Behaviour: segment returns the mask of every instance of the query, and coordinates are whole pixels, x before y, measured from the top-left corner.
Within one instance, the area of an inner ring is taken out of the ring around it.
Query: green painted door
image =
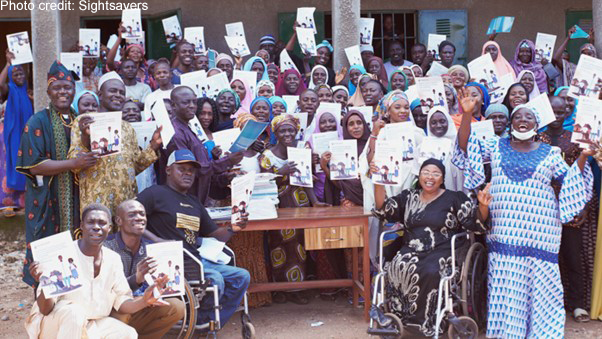
[[[293,26],[296,19],[296,12],[284,12],[282,13],[278,13],[278,20],[279,26],[278,35],[277,39],[281,40],[286,44],[289,40],[293,33]],[[314,18],[317,28],[317,33],[315,36],[316,45],[320,43],[324,39],[325,31],[324,12],[318,11],[314,11]],[[296,43],[294,49],[294,54],[301,58],[303,57],[300,50],[298,43]]]
[[[164,33],[164,27],[163,29],[162,19],[176,15],[177,15],[180,22],[182,22],[181,13],[181,9],[177,9],[144,18],[147,25],[146,39],[147,59],[157,59],[163,57],[167,58],[170,61],[172,53],[171,47],[167,43]]]
[[[561,43],[565,38],[569,28],[573,26],[573,25],[577,25],[582,28],[585,32],[589,32],[593,25],[592,11],[567,11],[566,14],[565,31],[565,35],[558,37],[557,41],[557,45]],[[577,63],[579,59],[579,48],[584,44],[588,42],[588,39],[571,39],[569,43],[567,48],[570,55],[570,59],[572,63]]]

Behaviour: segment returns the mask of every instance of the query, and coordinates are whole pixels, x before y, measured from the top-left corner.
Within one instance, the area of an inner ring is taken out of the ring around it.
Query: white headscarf
[[[534,80],[534,85],[533,89],[530,94],[528,92],[529,97],[529,101],[539,96],[541,94],[540,93],[535,76],[533,72],[529,70],[522,70],[518,75],[516,79],[516,80],[519,84],[522,78],[525,74],[530,73],[532,76]]]
[[[317,85],[313,83],[313,75],[316,69],[320,68],[325,72],[326,76],[324,84],[327,84],[329,79],[328,71],[325,66],[320,65],[316,65],[312,70],[310,76],[310,82],[308,88],[311,89],[316,89]]]
[[[443,113],[447,120],[448,124],[448,128],[446,134],[442,138],[451,139],[452,143],[456,141],[457,131],[454,122],[451,117],[448,111],[443,107],[438,106],[433,108],[428,112],[427,119],[427,134],[429,137],[438,138],[430,133],[430,120],[433,115],[438,112]]]

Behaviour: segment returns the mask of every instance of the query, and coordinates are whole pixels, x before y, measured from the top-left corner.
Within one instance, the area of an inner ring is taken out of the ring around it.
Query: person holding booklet
[[[129,122],[121,120],[121,151],[115,155],[100,157],[94,166],[87,169],[72,169],[73,173],[79,176],[80,198],[83,206],[95,202],[100,202],[114,211],[121,202],[134,197],[138,191],[137,183],[135,177],[158,159],[158,151],[162,143],[160,132],[162,127],[157,128],[147,149],[139,150],[136,133]],[[100,103],[99,112],[122,112],[124,106],[126,89],[122,79],[114,72],[109,72],[102,76],[99,82],[99,97]],[[94,114],[78,116],[72,124],[78,127],[71,130],[71,143],[68,154],[68,159],[76,159],[79,153],[91,150],[90,130],[94,120]],[[109,143],[115,144],[112,138]]]
[[[144,110],[143,121],[150,121],[152,116],[151,109],[157,100],[162,99],[169,99],[171,92],[174,87],[172,80],[172,74],[169,59],[161,58],[155,62],[152,71],[152,75],[157,87],[153,92],[147,95],[144,101]]]
[[[79,201],[72,170],[84,170],[96,165],[98,156],[92,152],[83,152],[67,158],[70,141],[70,127],[75,119],[75,114],[71,107],[75,91],[75,80],[66,67],[55,60],[48,72],[48,95],[50,99],[49,107],[33,115],[24,127],[17,159],[16,170],[27,177],[25,199],[25,230],[27,243],[64,231],[76,229],[79,225]],[[30,274],[29,265],[32,260],[31,252],[28,247],[24,263],[23,281],[34,288],[38,284]]]
[[[171,71],[172,75],[171,79],[173,84],[180,84],[180,75],[193,71],[194,51],[194,45],[184,40],[177,43],[174,49],[177,59],[176,57],[175,63],[177,64]]]
[[[126,47],[121,60],[126,60],[130,59],[136,63],[136,79],[137,81],[148,85],[154,88],[153,79],[149,73],[146,61],[144,57],[145,51],[142,45],[138,44],[131,44]],[[106,71],[115,71],[119,70],[121,62],[115,61],[115,58],[123,40],[123,35],[125,32],[125,27],[120,23],[118,30],[118,36],[117,40],[110,50],[108,51],[106,61]],[[97,86],[100,90],[100,85]]]
[[[518,76],[521,71],[526,70],[532,71],[535,77],[535,81],[540,93],[547,93],[548,89],[547,76],[541,63],[534,58],[536,53],[534,44],[530,39],[522,39],[517,46],[514,59],[510,62],[517,76]]]
[[[498,43],[492,40],[486,42],[483,46],[481,56],[488,52],[491,56],[497,71],[498,76],[502,77],[507,74],[515,75],[514,70],[510,64],[505,58],[502,54],[500,47]]]
[[[490,97],[486,88],[482,85],[474,82],[470,82],[463,88],[458,92],[458,99],[463,113],[467,107],[464,107],[462,99],[466,97],[470,97],[474,99],[476,103],[475,105],[470,107],[472,116],[471,122],[482,121],[484,113],[487,109],[490,103]],[[460,128],[459,127],[463,118],[464,114],[455,114],[457,115],[452,116],[452,119],[456,128]]]
[[[551,61],[553,65],[557,67],[562,72],[562,76],[557,83],[558,87],[563,86],[570,86],[572,80],[576,69],[576,65],[569,60],[562,57],[566,51],[571,35],[576,32],[576,26],[572,26],[568,31],[566,37],[556,50]],[[594,35],[590,33],[589,42],[582,45],[579,49],[579,56],[582,54],[597,58],[597,51],[594,45],[593,46]]]
[[[201,257],[198,250],[203,237],[211,237],[226,243],[235,234],[246,226],[247,216],[241,217],[241,224],[235,224],[230,227],[220,227],[215,224],[200,201],[194,196],[187,193],[192,187],[201,165],[189,149],[180,149],[171,153],[167,162],[167,182],[163,185],[155,185],[141,192],[136,198],[145,208],[148,224],[144,236],[154,242],[159,242],[171,240],[182,241],[185,248],[203,262],[205,278],[219,287],[220,318],[222,326],[226,324],[241,303],[250,281],[250,275],[246,270],[238,267],[214,263]],[[202,303],[197,319],[199,325],[214,319],[213,296],[209,293]],[[200,271],[198,265],[185,255],[184,262],[184,272],[187,279],[194,280],[199,280]]]
[[[26,329],[30,338],[86,338],[90,337],[111,338],[139,338],[135,328],[111,316],[113,310],[125,314],[152,314],[166,303],[154,296],[154,290],[158,291],[159,296],[163,293],[167,277],[159,278],[141,296],[133,297],[126,278],[123,273],[123,266],[119,255],[103,245],[110,231],[112,218],[110,210],[101,204],[93,203],[82,210],[81,239],[74,241],[79,262],[78,282],[84,286],[70,293],[55,297],[46,297],[42,289],[38,289],[37,298],[25,323]],[[42,274],[38,262],[33,262],[30,267],[30,273],[34,280],[38,281]],[[158,307],[150,311],[151,306]]]
[[[143,237],[146,230],[147,221],[146,212],[143,205],[136,200],[126,200],[117,207],[117,213],[115,217],[115,222],[119,228],[119,232],[109,235],[103,245],[119,255],[123,266],[123,273],[134,297],[144,295],[149,286],[145,279],[145,275],[156,272],[157,262],[154,258],[148,256],[146,246],[152,242]],[[161,338],[180,320],[184,317],[186,307],[183,301],[176,297],[161,299],[167,304],[161,307],[146,308],[131,315],[123,314],[119,312],[113,312],[112,316],[123,321],[135,329],[138,334],[139,338]]]

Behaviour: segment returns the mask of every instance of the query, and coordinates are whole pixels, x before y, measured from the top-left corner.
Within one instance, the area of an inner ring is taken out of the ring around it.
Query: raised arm
[[[559,46],[557,50],[555,51],[552,62],[554,66],[558,67],[561,71],[563,71],[563,67],[562,56],[563,53],[566,49],[571,36],[576,30],[575,25],[568,30],[567,36],[564,40]]]
[[[122,41],[122,34],[125,30],[125,29],[122,25],[122,23],[120,23],[118,29],[118,36],[117,40],[114,44],[109,51],[107,55],[107,68],[111,71],[115,70],[117,68],[114,62],[117,52]]]
[[[296,20],[293,26],[293,34],[290,38],[286,45],[285,49],[288,51],[293,51],[294,49],[294,45],[296,41],[297,36],[296,27],[298,26],[298,22],[297,24]]]
[[[8,74],[8,70],[11,65],[12,59],[14,59],[14,55],[7,49],[6,54],[6,64],[5,66],[0,73],[0,96],[4,98],[6,98],[8,93],[8,81],[9,83]]]
[[[458,93],[458,99],[462,108],[463,113],[460,126],[458,132],[458,145],[463,151],[467,150],[468,141],[471,133],[471,129],[472,113],[475,107],[477,100],[469,95],[466,89],[462,88]]]

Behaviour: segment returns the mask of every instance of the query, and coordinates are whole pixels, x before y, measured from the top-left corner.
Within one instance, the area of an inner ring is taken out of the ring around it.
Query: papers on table
[[[249,94],[247,91],[246,95],[250,95],[253,100],[256,97],[255,92],[256,94],[257,82],[257,72],[253,71],[234,70],[232,80],[240,79],[241,80],[245,81],[249,87]]]
[[[291,69],[295,69],[298,73],[299,71],[298,69],[292,60],[286,49],[285,50],[284,48],[280,54],[280,70],[283,74],[286,70]]]
[[[338,140],[330,141],[329,144],[330,151],[332,155],[330,161],[330,180],[345,180],[356,179],[359,177],[357,147],[357,139],[351,140]]]
[[[602,60],[582,54],[579,59],[568,93],[568,95],[576,99],[580,99],[584,97],[598,98],[600,93],[600,87],[602,87]]]
[[[94,120],[90,127],[90,141],[91,151],[96,152],[101,156],[115,154],[120,152],[123,144],[121,123],[122,121],[122,112],[105,112],[103,113],[93,113],[89,114]]]
[[[189,128],[194,132],[197,137],[201,142],[205,142],[208,138],[204,131],[200,122],[196,116],[193,116],[193,117],[188,123]]]
[[[232,145],[229,150],[230,153],[233,153],[247,150],[257,139],[260,135],[264,132],[268,125],[268,123],[259,122],[252,120],[248,120],[240,133],[237,138]]]
[[[156,123],[152,121],[146,121],[142,122],[138,122],[130,123],[136,133],[137,141],[139,147],[144,150],[149,146],[153,134],[156,129]]]
[[[202,238],[201,246],[197,249],[201,257],[201,258],[205,259],[217,264],[228,264],[232,258],[230,256],[223,252],[224,247],[226,247],[224,242],[222,242],[214,238]],[[230,208],[226,207],[225,209],[229,216],[230,212]],[[209,211],[209,207],[207,210]]]
[[[382,140],[376,140],[375,152],[373,161],[378,170],[378,173],[372,173],[372,182],[375,184],[389,186],[397,186],[401,185],[400,176],[401,175],[400,168],[403,160],[401,152],[399,152],[399,147],[396,141]]]
[[[296,20],[300,27],[312,30],[313,34],[317,33],[316,25],[314,19],[314,14],[316,7],[302,7],[297,9],[297,13]]]
[[[212,220],[229,220],[231,216],[231,207],[227,206],[223,207],[206,207],[206,209],[209,215]],[[202,254],[200,256],[204,257]]]
[[[56,297],[70,293],[77,290],[83,286],[80,281],[81,277],[81,268],[83,267],[79,261],[76,245],[72,239],[69,232],[65,231],[57,234],[40,239],[30,243],[33,259],[39,263],[39,269],[42,273],[39,282],[46,298]]]
[[[355,45],[347,48],[345,48],[345,53],[349,62],[350,66],[357,65],[363,66],[363,62],[361,57],[361,53],[359,45]]]
[[[85,58],[92,57],[99,57],[100,47],[100,29],[79,29],[79,48],[80,52]]]
[[[233,178],[231,182],[231,199],[232,203],[231,208],[231,223],[233,224],[242,222],[241,216],[246,213],[249,204],[253,189],[255,180],[255,173],[251,172],[244,175]]]
[[[163,276],[167,276],[169,280],[166,285],[166,289],[161,298],[185,295],[184,278],[183,248],[182,241],[168,241],[149,244],[146,245],[147,256],[153,258],[157,264],[156,271],[152,274],[146,274],[145,279],[149,286],[154,284],[154,280]]]
[[[278,196],[278,188],[274,179],[280,176],[273,173],[257,173],[255,176],[255,182],[248,209],[249,215],[249,220],[256,220],[277,219],[277,212],[276,207],[279,203]]]
[[[172,124],[167,110],[165,105],[164,100],[156,100],[154,104],[153,103],[150,109],[151,113],[151,119],[153,119],[156,127],[162,126],[161,134],[161,138],[163,143],[163,148],[167,149],[167,146],[172,138],[175,134],[175,130]]]
[[[128,39],[137,38],[141,37],[142,27],[141,13],[141,9],[124,9],[122,12],[122,24],[125,29],[125,31],[122,35],[123,38]]]
[[[168,44],[174,44],[178,42],[178,41],[182,39],[182,31],[177,15],[176,15],[163,19],[162,22],[166,39]]]
[[[363,114],[364,119],[369,126],[370,131],[371,129],[372,131],[373,123],[372,119],[374,114],[373,109],[371,106],[360,106],[356,107],[353,107],[353,110],[356,110]]]
[[[542,59],[546,59],[551,62],[553,56],[555,43],[557,36],[555,35],[543,33],[538,32],[536,38],[535,44],[536,54],[535,58],[539,63]]]
[[[440,107],[444,108],[446,112],[449,112],[442,78],[440,77],[420,77],[415,79],[418,91],[418,95],[420,99],[424,114],[426,114],[434,107]]]
[[[307,123],[308,119],[308,113],[292,113],[290,114],[298,119],[299,119],[300,124],[300,128],[296,136],[296,139],[302,141],[304,140],[308,125]]]
[[[430,33],[428,36],[427,51],[431,53],[434,59],[435,60],[440,61],[441,59],[439,53],[439,45],[448,38],[447,37],[446,35],[434,34]]]
[[[214,100],[216,100],[219,93],[222,89],[230,88],[229,82],[227,76],[226,72],[221,72],[211,76],[206,79],[206,96]],[[201,90],[204,97],[205,90],[202,85]]]
[[[202,97],[207,96],[207,91],[206,87],[207,77],[206,71],[202,70],[185,73],[180,76],[180,85],[190,87],[195,93],[198,98]]]
[[[570,37],[570,39],[585,38],[589,38],[589,34],[582,29],[582,28],[577,25],[575,25],[576,31]]]
[[[317,51],[313,29],[309,28],[301,28],[299,27],[296,29],[299,45],[303,54],[315,56],[317,55]]]
[[[290,174],[289,178],[290,184],[294,186],[309,187],[313,187],[313,182],[311,166],[312,164],[311,150],[306,148],[301,148],[287,147],[288,158],[288,162],[294,162],[296,166],[295,167],[296,169]]]
[[[203,54],[206,52],[206,47],[204,35],[204,27],[200,26],[195,27],[186,27],[184,30],[184,37],[186,41],[194,45],[196,55]]]
[[[234,143],[238,137],[241,132],[240,128],[232,128],[213,133],[213,140],[215,144],[215,147],[220,147],[223,152],[221,157],[225,156],[225,151],[230,149],[230,148]]]
[[[433,77],[437,76],[440,76],[448,73],[448,68],[442,65],[440,62],[435,61],[431,63],[431,66],[427,73],[427,76]]]
[[[500,96],[503,89],[500,85],[500,77],[497,73],[497,69],[490,54],[486,53],[468,63],[468,68],[471,78],[475,79],[474,81],[484,86],[490,95],[495,94],[496,98]]]
[[[234,23],[226,24],[226,33],[225,40],[233,55],[240,57],[243,57],[251,54],[250,50],[246,41],[243,24],[242,22],[236,22]]]
[[[373,18],[363,18],[363,17],[359,19],[360,44],[365,45],[372,45],[373,36],[373,32],[375,19]]]
[[[583,97],[578,100],[575,121],[571,141],[572,142],[580,145],[580,147],[589,149],[588,141],[600,141],[600,137],[602,136],[602,101],[595,98]]]
[[[31,50],[30,42],[27,31],[16,33],[6,35],[6,37],[9,51],[13,54],[14,58],[11,62],[12,65],[19,65],[27,63],[33,62],[33,58]]]
[[[414,122],[410,121],[405,122],[395,123],[390,123],[386,125],[383,131],[384,132],[385,140],[395,142],[398,146],[398,152],[401,152],[402,156],[402,161],[406,162],[414,160],[417,146],[421,140],[416,140],[415,130],[416,130]]]
[[[282,97],[285,102],[286,102],[287,108],[287,113],[291,114],[295,112],[297,108],[299,97],[300,96],[294,95],[283,95]]]
[[[76,73],[80,80],[81,81],[83,75],[82,71],[83,65],[82,54],[75,52],[77,53],[60,53],[60,61],[67,69]]]
[[[550,123],[556,120],[556,117],[548,97],[547,93],[544,93],[530,100],[526,105],[534,109],[538,114],[541,121],[540,125],[537,127],[540,129],[546,126]]]
[[[486,34],[488,35],[496,33],[509,33],[511,30],[515,18],[514,17],[506,16],[501,16],[495,18],[491,21]]]

